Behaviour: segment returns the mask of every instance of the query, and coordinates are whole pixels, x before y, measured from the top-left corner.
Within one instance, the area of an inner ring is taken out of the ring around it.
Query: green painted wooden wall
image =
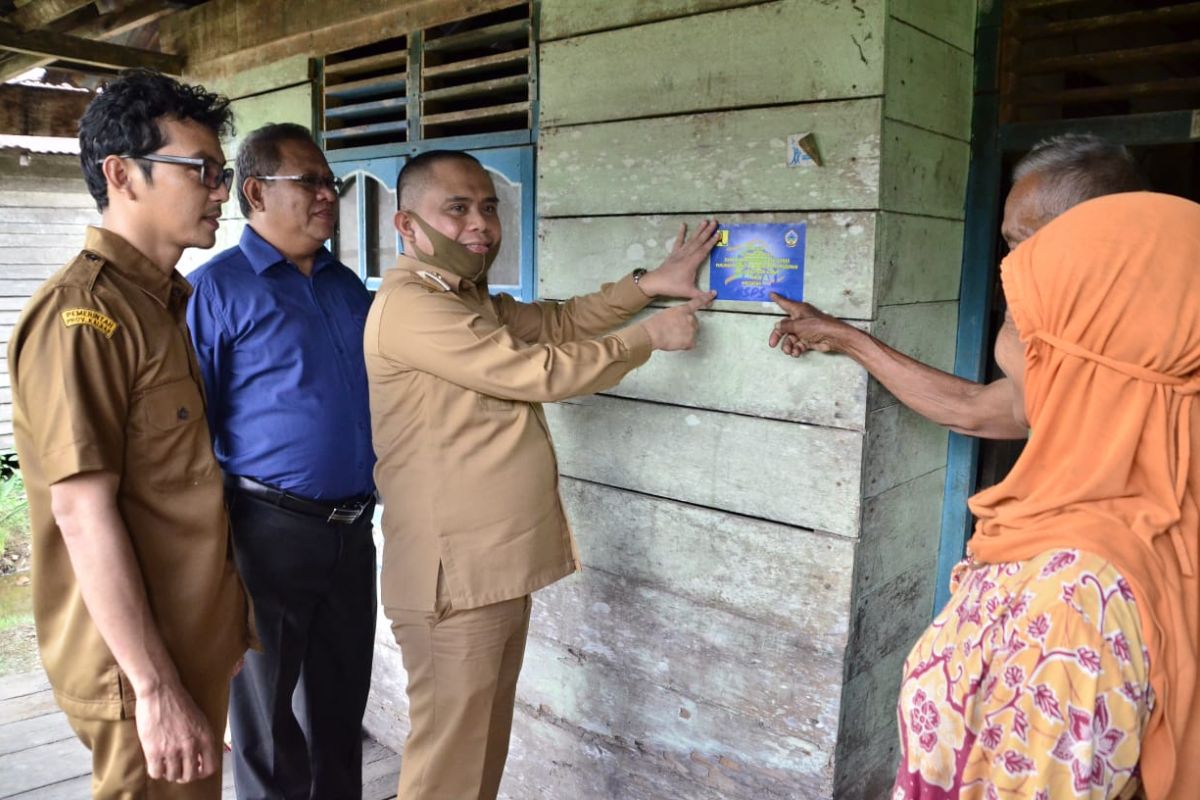
[[[660,354],[610,392],[549,407],[571,518],[579,536],[586,571],[538,595],[516,739],[517,758],[504,787],[509,797],[866,797],[884,794],[894,767],[894,701],[902,657],[930,615],[947,434],[906,410],[848,359],[816,354],[796,361],[766,347],[773,306],[721,302],[703,317],[700,345],[690,354]],[[953,1],[606,2],[543,0],[541,29],[538,265],[541,297],[562,299],[662,257],[680,221],[804,221],[808,226],[806,298],[927,362],[947,369],[953,361],[968,145],[974,12]],[[813,131],[824,166],[801,169],[786,166],[787,135]]]

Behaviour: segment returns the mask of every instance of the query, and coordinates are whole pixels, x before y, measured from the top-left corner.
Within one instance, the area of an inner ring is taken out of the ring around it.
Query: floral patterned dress
[[[905,663],[898,708],[901,755],[892,800],[939,800],[949,798],[992,800],[1047,800],[1128,798],[1136,795],[1140,741],[1154,703],[1149,683],[1149,658],[1141,639],[1139,619],[1131,588],[1110,563],[1080,550],[1047,551],[1029,561],[994,564],[959,563],[952,577],[953,598],[914,647]]]

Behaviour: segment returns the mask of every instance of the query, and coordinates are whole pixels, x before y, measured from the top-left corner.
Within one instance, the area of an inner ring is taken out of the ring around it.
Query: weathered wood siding
[[[890,0],[888,10],[881,161],[879,248],[874,264],[875,313],[872,331],[891,346],[947,371],[953,366],[969,140],[973,66],[974,4],[955,0]],[[861,533],[856,551],[851,633],[845,656],[845,677],[836,760],[835,797],[886,797],[896,766],[895,704],[904,657],[931,617],[942,497],[944,488],[947,433],[910,413],[872,379],[868,399],[866,481]],[[871,475],[887,478],[872,486]]]
[[[98,223],[99,215],[85,185],[77,155],[29,153],[8,149],[0,151],[0,451],[12,450],[11,422],[12,418],[11,392],[7,361],[7,352],[12,330],[25,303],[42,282],[76,255],[83,245],[85,225]]]
[[[816,355],[793,361],[766,347],[772,305],[721,302],[703,317],[702,342],[688,354],[660,354],[603,397],[581,398],[548,409],[586,572],[539,595],[507,792],[512,797],[882,797],[894,768],[894,700],[901,660],[930,616],[947,435],[906,410],[845,358]],[[565,298],[663,256],[679,224],[712,215],[729,222],[806,221],[808,228],[805,298],[933,365],[948,369],[953,362],[970,113],[972,14],[915,3],[674,2],[594,4],[546,0],[542,11],[541,120],[538,167],[539,287],[542,297]],[[814,131],[824,167],[788,169],[783,150],[788,134]],[[686,588],[698,572],[733,605],[734,617]],[[753,632],[769,624],[796,649],[785,661]],[[640,548],[615,562],[605,554],[635,524]],[[785,618],[755,601],[763,592],[787,594],[793,610]],[[735,555],[710,549],[729,527],[742,531]],[[806,572],[804,552],[825,542],[823,572]],[[790,531],[790,548],[774,551],[762,524]],[[777,714],[799,727],[774,726]],[[835,704],[838,729],[826,727]],[[689,508],[691,520],[666,510]]]
[[[840,4],[798,3],[769,3],[714,15],[703,14],[546,43],[541,54],[541,122],[544,127],[647,116],[647,112],[662,115],[881,94],[881,72],[878,68],[884,42],[877,35],[882,0],[863,0],[863,15],[849,19]],[[858,44],[862,49],[828,47],[830,35]],[[735,143],[735,150],[745,154],[748,142],[744,138]]]

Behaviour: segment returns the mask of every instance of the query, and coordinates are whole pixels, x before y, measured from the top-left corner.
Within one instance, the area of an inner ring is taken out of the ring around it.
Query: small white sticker
[[[814,135],[810,132],[789,135],[787,141],[787,166],[792,167],[804,167],[821,166],[820,158],[817,150]]]

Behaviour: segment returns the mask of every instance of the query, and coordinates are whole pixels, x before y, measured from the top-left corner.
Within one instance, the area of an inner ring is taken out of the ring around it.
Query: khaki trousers
[[[439,576],[436,606],[433,612],[386,609],[408,676],[407,689],[411,730],[404,747],[397,800],[495,800],[507,756],[518,676],[522,665],[531,607],[530,595],[474,609],[456,610],[451,605],[443,577]]]
[[[209,722],[218,759],[215,773],[205,780],[183,784],[149,779],[145,761],[134,719],[116,720],[85,719],[68,715],[68,721],[78,737],[92,753],[93,763],[92,796],[95,800],[220,800],[222,792],[222,741],[228,704],[228,681],[222,681],[221,685],[210,687],[207,698],[193,697]]]

